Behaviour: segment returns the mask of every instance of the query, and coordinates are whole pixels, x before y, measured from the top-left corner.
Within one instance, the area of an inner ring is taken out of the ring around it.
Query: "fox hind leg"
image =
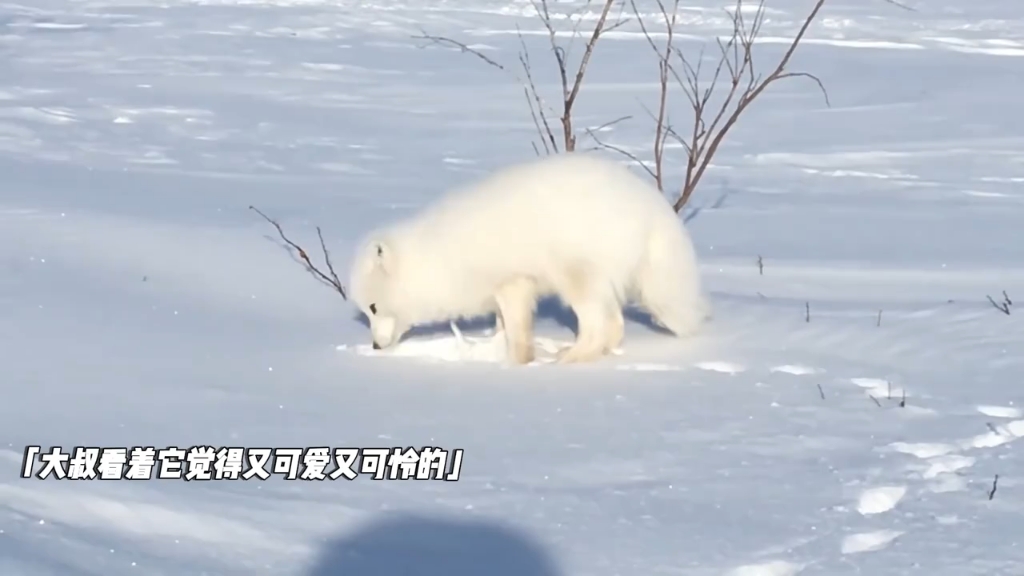
[[[560,295],[572,309],[577,318],[578,330],[575,343],[558,354],[559,363],[582,363],[595,361],[606,354],[608,350],[621,343],[624,324],[618,299],[611,285],[603,282],[585,268],[577,268],[567,275],[566,281],[559,291]]]

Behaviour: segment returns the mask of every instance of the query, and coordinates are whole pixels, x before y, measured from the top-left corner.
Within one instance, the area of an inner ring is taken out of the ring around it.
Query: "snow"
[[[509,77],[470,56],[410,37],[423,32],[454,37],[514,66],[521,28],[546,95],[558,90],[544,30],[526,0],[35,0],[0,3],[0,569],[5,576],[166,575],[300,575],[761,576],[883,574],[985,575],[1022,573],[1024,314],[999,312],[986,297],[1024,299],[1024,116],[1018,113],[1024,82],[1024,6],[1017,0],[903,0],[913,11],[879,0],[829,0],[791,65],[822,77],[831,107],[813,83],[795,79],[770,87],[728,136],[695,195],[688,217],[716,314],[701,334],[685,342],[666,337],[632,313],[621,352],[593,365],[505,367],[486,323],[418,332],[396,354],[374,354],[355,308],[303,271],[251,204],[271,216],[318,261],[317,225],[341,274],[357,238],[372,226],[417,209],[442,190],[532,154],[533,127],[520,89]],[[43,480],[18,478],[26,446],[275,448],[434,447],[464,450],[458,481],[326,480]],[[653,132],[641,105],[656,100],[656,65],[635,26],[623,26],[599,44],[577,106],[581,130],[633,115],[601,132],[605,141],[647,156]],[[811,0],[769,0],[757,62],[774,62],[811,7]],[[685,3],[678,40],[686,51],[727,31],[726,2],[699,0]],[[544,305],[537,327],[542,359],[572,340],[563,309]],[[681,150],[672,148],[670,181],[679,182]],[[576,9],[576,0],[551,4],[562,16]],[[687,113],[680,94],[672,104],[677,123]]]

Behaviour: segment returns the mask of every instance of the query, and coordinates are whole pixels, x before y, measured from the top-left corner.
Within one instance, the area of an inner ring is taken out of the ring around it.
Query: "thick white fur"
[[[533,360],[532,326],[536,300],[555,294],[576,313],[579,327],[576,344],[560,354],[560,362],[590,362],[620,344],[623,337],[622,305],[630,300],[641,305],[663,326],[680,337],[693,333],[712,311],[702,289],[695,252],[688,233],[668,202],[655,187],[617,162],[578,152],[550,156],[508,167],[448,194],[417,215],[369,234],[356,253],[350,276],[350,297],[369,318],[374,345],[384,349],[395,344],[412,325],[497,313],[499,326],[507,333],[509,360],[519,365]]]

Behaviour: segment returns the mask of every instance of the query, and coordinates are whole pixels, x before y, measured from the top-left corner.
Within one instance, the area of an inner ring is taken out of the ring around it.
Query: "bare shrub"
[[[580,92],[588,65],[598,41],[602,34],[624,24],[625,19],[609,25],[608,18],[614,5],[622,0],[605,0],[597,21],[585,45],[583,54],[574,73],[570,74],[568,60],[573,45],[580,34],[579,27],[583,19],[577,19],[572,31],[568,47],[563,47],[558,43],[557,34],[546,0],[534,0],[532,3],[548,35],[551,49],[557,64],[561,90],[561,111],[557,112],[546,105],[538,92],[528,51],[521,33],[518,34],[521,48],[518,57],[523,76],[513,73],[516,80],[520,83],[542,146],[547,154],[559,153],[559,145],[550,118],[554,114],[562,126],[561,134],[562,150],[570,153],[576,149],[576,135],[573,124],[572,111]],[[413,38],[429,40],[438,44],[454,47],[476,56],[489,65],[506,72],[510,72],[506,67],[464,43],[445,37],[428,35],[424,33]],[[539,155],[540,150],[534,142],[534,149]]]
[[[685,207],[725,137],[756,98],[772,84],[783,79],[801,77],[814,81],[821,90],[828,105],[828,95],[821,81],[809,72],[790,72],[787,68],[798,46],[825,3],[817,0],[784,54],[767,75],[755,70],[753,49],[765,19],[764,0],[758,2],[749,18],[744,0],[737,0],[734,8],[727,12],[732,22],[732,33],[728,38],[716,38],[717,60],[707,83],[701,78],[704,62],[703,49],[694,64],[675,43],[675,32],[679,20],[680,0],[655,0],[664,27],[665,41],[659,45],[634,0],[628,0],[633,18],[621,18],[627,0],[604,0],[596,23],[589,36],[575,74],[569,74],[568,53],[577,38],[582,17],[575,20],[567,49],[559,45],[547,0],[533,0],[533,4],[548,35],[559,73],[562,101],[561,112],[555,112],[546,107],[537,89],[530,58],[521,34],[519,60],[524,75],[513,74],[522,88],[545,153],[559,153],[559,147],[548,115],[557,115],[562,125],[562,151],[574,151],[577,143],[572,114],[583,84],[586,71],[599,39],[609,31],[635,19],[657,59],[660,91],[657,110],[648,112],[655,124],[652,162],[643,162],[633,153],[600,140],[593,129],[586,131],[598,146],[627,156],[648,172],[662,192],[668,194],[665,178],[666,143],[671,138],[685,149],[685,175],[682,183],[669,200],[677,213]],[[681,133],[670,122],[670,97],[673,86],[683,91],[693,114],[689,128]],[[423,33],[419,38],[454,47],[478,57],[490,65],[509,73],[507,67],[465,44],[454,39]],[[618,3],[620,18],[609,25],[609,17]],[[714,101],[724,83],[724,97]],[[624,116],[604,126],[632,118]],[[540,149],[534,143],[534,150],[540,155]]]

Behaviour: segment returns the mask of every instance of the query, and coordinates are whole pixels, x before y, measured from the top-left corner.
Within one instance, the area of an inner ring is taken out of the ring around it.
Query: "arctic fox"
[[[702,289],[694,247],[684,225],[657,188],[619,163],[578,152],[552,155],[505,168],[447,194],[419,214],[370,233],[357,250],[350,274],[350,298],[368,317],[375,349],[390,348],[414,325],[496,313],[498,329],[505,331],[508,363],[525,365],[534,359],[534,314],[538,299],[555,294],[577,315],[577,341],[558,355],[559,363],[592,362],[620,345],[624,337],[623,304],[631,300],[643,306],[657,322],[678,336],[692,335],[712,311]]]

